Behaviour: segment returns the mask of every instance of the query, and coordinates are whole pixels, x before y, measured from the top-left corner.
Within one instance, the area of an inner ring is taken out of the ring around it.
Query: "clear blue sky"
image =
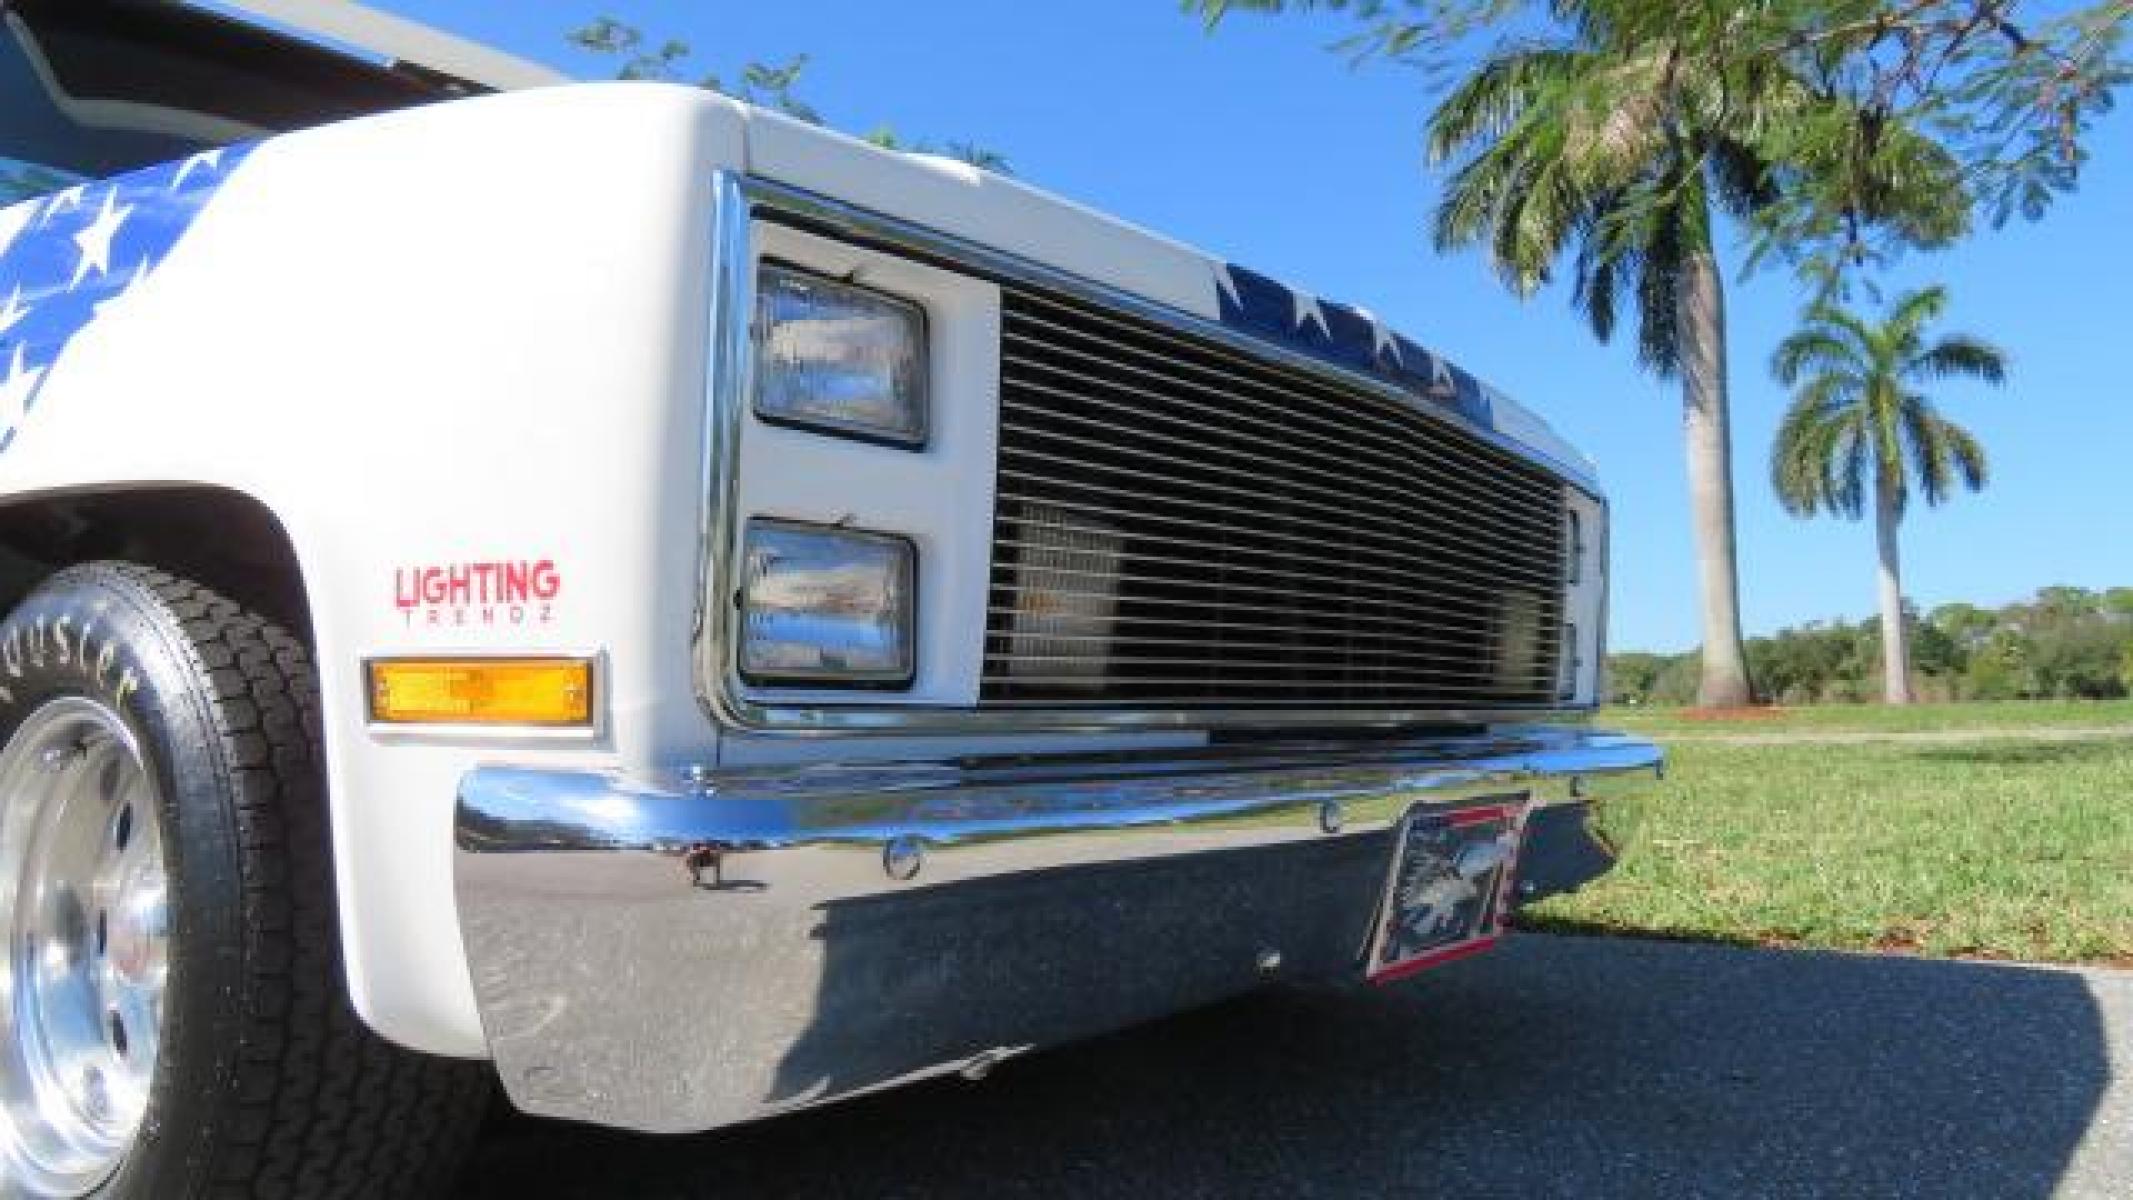
[[[1007,154],[1020,177],[1334,297],[1364,304],[1532,406],[1597,460],[1614,502],[1613,649],[1682,649],[1698,640],[1676,390],[1637,373],[1628,347],[1596,345],[1556,292],[1521,303],[1502,290],[1476,254],[1440,257],[1428,246],[1425,221],[1439,182],[1423,166],[1419,132],[1430,98],[1419,76],[1393,67],[1356,70],[1323,49],[1347,28],[1333,20],[1236,19],[1210,38],[1171,1],[833,0],[611,0],[607,3],[373,0],[433,24],[590,77],[612,69],[568,49],[565,32],[603,13],[695,44],[702,67],[731,76],[746,59],[813,54],[803,94],[839,127],[861,132],[886,122],[905,136],[968,140]],[[2133,111],[2122,110],[2099,130],[2084,187],[2036,226],[2011,226],[1937,258],[1913,260],[1903,279],[1947,282],[1954,299],[1949,325],[1998,340],[2015,360],[2008,389],[1948,388],[1944,410],[1982,437],[1996,476],[1989,492],[1914,514],[1905,527],[1908,590],[1919,603],[2010,601],[2046,584],[2133,586],[2133,382]],[[1789,277],[1769,272],[1738,284],[1730,295],[1744,613],[1750,634],[1818,618],[1866,615],[1874,604],[1871,530],[1860,524],[1789,519],[1771,498],[1764,462],[1784,398],[1766,374],[1767,354],[1792,326],[1797,300]]]

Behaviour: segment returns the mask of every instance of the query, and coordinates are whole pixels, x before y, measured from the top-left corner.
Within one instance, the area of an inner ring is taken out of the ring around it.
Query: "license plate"
[[[1526,807],[1523,797],[1453,809],[1411,809],[1399,828],[1394,859],[1366,967],[1367,977],[1374,982],[1388,982],[1488,948],[1501,937],[1501,924],[1516,866]]]

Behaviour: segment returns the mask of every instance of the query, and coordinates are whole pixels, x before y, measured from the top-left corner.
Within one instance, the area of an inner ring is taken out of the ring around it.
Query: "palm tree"
[[[1903,609],[1898,529],[1914,485],[1931,506],[1948,500],[1958,484],[1974,492],[1986,485],[1988,470],[1984,449],[1970,433],[1940,415],[1921,387],[1948,378],[1974,378],[1998,386],[2007,375],[2004,352],[1984,340],[1958,333],[1926,345],[1924,331],[1947,307],[1946,289],[1933,287],[1900,296],[1878,325],[1826,301],[1808,309],[1801,329],[1782,342],[1773,359],[1772,372],[1795,396],[1777,434],[1771,461],[1772,481],[1781,502],[1795,516],[1808,517],[1824,510],[1856,520],[1862,517],[1871,497],[1876,524],[1886,700],[1892,704],[1910,703],[1908,640]]]
[[[1775,62],[1709,77],[1651,18],[1652,6],[1617,1],[1557,5],[1571,33],[1556,42],[1516,44],[1491,56],[1445,97],[1428,122],[1428,153],[1433,163],[1462,158],[1437,209],[1434,234],[1440,250],[1483,242],[1505,283],[1524,296],[1547,282],[1557,261],[1575,247],[1573,303],[1603,342],[1611,337],[1624,302],[1636,306],[1639,359],[1653,373],[1681,381],[1690,496],[1700,579],[1703,643],[1699,704],[1731,707],[1753,700],[1739,618],[1723,287],[1712,236],[1716,211],[1745,217],[1774,199],[1772,179],[1753,147],[1804,93]]]

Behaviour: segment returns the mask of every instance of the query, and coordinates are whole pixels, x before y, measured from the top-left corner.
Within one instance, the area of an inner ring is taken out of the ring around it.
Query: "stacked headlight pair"
[[[915,672],[916,550],[904,536],[755,517],[744,531],[739,669],[749,682],[806,686],[908,686]],[[906,299],[787,266],[765,263],[756,278],[754,412],[764,422],[914,450],[924,448],[929,427],[927,336],[924,308]]]

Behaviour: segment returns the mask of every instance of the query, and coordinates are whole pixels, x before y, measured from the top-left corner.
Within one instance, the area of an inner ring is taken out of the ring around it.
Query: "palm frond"
[[[1752,217],[1777,199],[1778,194],[1774,179],[1765,161],[1745,143],[1732,138],[1722,137],[1713,140],[1709,153],[1712,194],[1730,215],[1743,219]]]
[[[1862,362],[1870,359],[1877,341],[1878,331],[1872,323],[1843,307],[1824,299],[1811,305],[1805,314],[1804,323],[1807,327],[1820,329],[1839,339],[1851,343]]]
[[[1632,256],[1612,252],[1593,235],[1594,208],[1604,208],[1608,202],[1604,197],[1588,206],[1576,237],[1579,247],[1574,270],[1573,307],[1584,315],[1597,340],[1603,343],[1610,342],[1615,328],[1618,300],[1625,276],[1634,276]]]
[[[1637,282],[1638,316],[1638,356],[1641,364],[1662,378],[1672,378],[1678,373],[1682,344],[1679,308],[1682,277],[1686,263],[1677,222],[1671,219],[1672,214],[1662,212],[1654,222],[1655,228],[1642,242]]]
[[[1830,463],[1835,509],[1855,521],[1864,514],[1874,459],[1873,440],[1861,419],[1861,409],[1847,409]]]
[[[1978,379],[1995,386],[2004,383],[2008,371],[2005,353],[1992,343],[1970,335],[1957,334],[1945,337],[1926,350],[1915,355],[1905,364],[1904,371],[1908,377],[1924,380],[1941,380],[1957,378]]]
[[[1905,397],[1900,409],[1900,423],[1903,443],[1910,459],[1911,473],[1916,475],[1920,490],[1929,506],[1938,506],[1947,499],[1954,485],[1955,472],[1951,447],[1940,435],[1937,418],[1923,398],[1912,395]],[[1904,480],[1903,464],[1897,463],[1896,479]]]
[[[1583,201],[1563,155],[1543,152],[1527,159],[1527,171],[1496,214],[1496,236],[1491,245],[1499,274],[1517,291],[1529,292],[1547,279],[1553,265],[1582,226],[1581,213]]]
[[[1772,484],[1783,506],[1795,516],[1811,516],[1823,509],[1855,519],[1862,512],[1864,459],[1857,456],[1867,441],[1859,435],[1860,407],[1846,399],[1843,385],[1832,377],[1820,377],[1800,390],[1783,418],[1773,444],[1771,467]]]
[[[1475,144],[1499,140],[1536,105],[1557,94],[1588,56],[1558,47],[1517,47],[1490,58],[1443,99],[1426,124],[1426,152],[1430,163],[1442,163],[1462,153]]]
[[[1957,469],[1958,476],[1966,490],[1973,492],[1981,491],[1990,481],[1990,470],[1986,454],[1981,444],[1969,431],[1944,419],[1939,419],[1940,435],[1948,444]]]
[[[1917,331],[1936,320],[1944,314],[1948,301],[1948,293],[1946,287],[1936,285],[1903,294],[1896,300],[1882,324],[1883,329],[1896,333],[1899,338],[1905,335],[1916,336]]]
[[[1784,415],[1772,444],[1770,475],[1773,488],[1782,506],[1792,515],[1806,517],[1815,515],[1827,501],[1827,489],[1824,484],[1829,459],[1824,415],[1817,406],[1796,402]]]
[[[1488,238],[1496,211],[1514,183],[1519,164],[1515,149],[1501,143],[1459,167],[1448,181],[1433,215],[1432,239],[1439,251],[1462,248]]]
[[[1810,325],[1787,337],[1773,353],[1770,370],[1779,383],[1787,387],[1797,385],[1805,375],[1841,374],[1857,378],[1867,365],[1853,343],[1824,326]]]
[[[1937,506],[1950,497],[1958,486],[1973,492],[1981,490],[1989,480],[1989,469],[1982,446],[1967,430],[1939,415],[1922,396],[1908,396],[1904,411],[1905,439],[1927,503]]]

